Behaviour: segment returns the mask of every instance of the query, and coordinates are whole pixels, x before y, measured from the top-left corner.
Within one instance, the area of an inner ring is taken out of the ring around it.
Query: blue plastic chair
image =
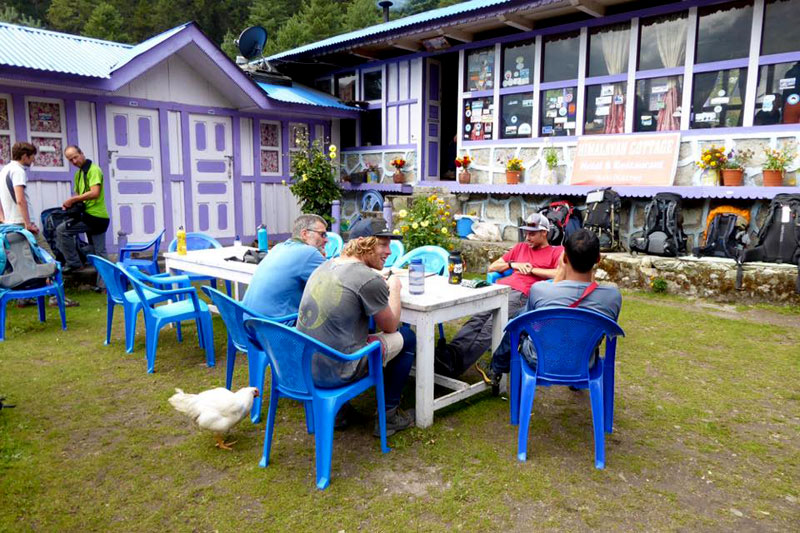
[[[361,206],[361,211],[382,211],[383,209],[384,200],[382,196],[379,191],[373,190],[366,191],[362,197]]]
[[[206,234],[199,232],[190,232],[186,234],[186,251],[212,249],[222,248],[222,245],[214,238]],[[212,276],[175,271],[175,275],[187,275],[192,282],[209,281],[214,288],[217,288],[217,279]],[[175,252],[177,249],[177,238],[175,238],[168,244],[168,252]],[[232,293],[232,285],[229,280],[225,280],[226,293],[230,296]]]
[[[330,259],[340,256],[343,246],[343,241],[340,235],[334,232],[328,231],[326,235],[328,240],[325,247],[326,259]]]
[[[107,327],[105,345],[110,345],[111,335],[115,305],[123,306],[125,333],[125,345],[127,353],[133,353],[136,326],[138,314],[142,307],[142,303],[135,289],[126,290],[128,283],[128,277],[125,271],[119,266],[101,257],[94,255],[88,255],[89,260],[104,281],[107,292]],[[144,293],[147,299],[148,304],[152,305],[157,302],[166,301],[168,297],[156,293],[149,289],[145,289]],[[177,280],[159,277],[159,281],[175,282]],[[191,286],[186,281],[183,286]]]
[[[305,402],[307,429],[315,434],[316,454],[316,484],[319,489],[326,489],[330,482],[334,424],[335,416],[344,403],[375,386],[380,433],[381,450],[386,454],[389,450],[386,440],[386,420],[381,349],[379,342],[373,342],[353,354],[343,354],[290,327],[263,319],[249,319],[244,322],[249,341],[267,355],[272,373],[269,409],[265,430],[264,450],[259,466],[267,467],[269,463],[273,431],[279,398],[283,397]],[[329,358],[342,362],[356,361],[364,357],[368,358],[369,373],[366,377],[336,388],[319,388],[314,384],[312,376],[312,359],[314,355]]]
[[[402,268],[409,264],[412,259],[421,258],[423,263],[426,274],[433,272],[439,275],[447,275],[449,254],[444,248],[437,246],[426,245],[414,249],[406,253],[396,260],[392,267]],[[445,339],[443,324],[438,324],[440,341]]]
[[[502,272],[488,272],[487,274],[486,281],[491,284],[495,283],[501,278],[509,276],[513,273],[513,269],[510,268]]]
[[[384,263],[384,267],[390,267],[394,265],[399,258],[403,256],[405,252],[405,248],[403,243],[399,240],[390,240],[390,247],[391,253]]]
[[[194,287],[190,286],[188,276],[178,276],[163,278],[148,276],[134,268],[124,269],[141,302],[146,326],[146,347],[147,373],[153,373],[160,330],[167,324],[178,323],[178,341],[182,341],[180,322],[186,320],[195,320],[197,327],[200,347],[205,349],[207,366],[211,367],[215,366],[213,329],[210,311],[206,303],[200,299]],[[155,306],[148,302],[147,290],[163,297],[173,299],[171,303]],[[158,289],[155,285],[179,285],[179,289]],[[152,286],[148,286],[144,283],[149,282]]]
[[[257,312],[247,308],[239,302],[217,290],[203,285],[202,289],[211,299],[227,328],[226,389],[231,389],[237,351],[247,354],[249,374],[249,386],[258,388],[262,394],[255,398],[251,410],[251,419],[253,423],[259,423],[261,418],[261,411],[265,373],[268,362],[264,353],[250,348],[244,328],[244,319],[249,318],[264,318],[290,326],[294,326],[298,314],[273,318],[264,316]]]
[[[604,432],[611,433],[613,425],[614,379],[614,367],[617,336],[624,336],[624,332],[615,321],[599,313],[584,309],[557,307],[551,307],[524,313],[508,323],[505,329],[510,334],[511,346],[510,387],[511,401],[511,424],[519,424],[517,457],[521,461],[526,461],[529,427],[536,386],[562,385],[589,389],[594,430],[595,468],[602,469],[605,465]],[[534,369],[518,351],[520,335],[524,330],[532,339],[536,352],[536,364]],[[597,357],[590,368],[591,360],[596,348],[605,336],[606,340],[605,358]]]
[[[56,262],[54,258],[44,250],[39,248],[40,252],[47,263],[55,263],[57,266],[55,275],[50,277],[51,283],[42,287],[33,289],[13,290],[0,290],[0,342],[5,341],[6,306],[9,301],[16,299],[24,299],[37,298],[38,316],[40,322],[45,322],[46,318],[46,305],[45,296],[56,296],[61,319],[62,330],[67,330],[66,317],[65,296],[60,263]]]
[[[136,267],[140,270],[154,275],[159,273],[158,259],[158,255],[161,243],[165,230],[162,230],[155,238],[150,241],[141,243],[129,242],[119,250],[118,261],[125,267]],[[148,259],[140,259],[131,257],[133,253],[144,252],[151,248],[153,249],[152,258]]]

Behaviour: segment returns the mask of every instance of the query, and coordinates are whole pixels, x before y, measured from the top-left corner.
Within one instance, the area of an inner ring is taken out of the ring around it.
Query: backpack
[[[550,203],[547,207],[540,210],[540,214],[545,215],[550,222],[550,228],[548,232],[548,240],[549,244],[555,246],[562,245],[566,239],[571,234],[582,227],[582,224],[579,216],[575,215],[573,206],[568,201],[558,201]]]
[[[743,253],[742,262],[757,261],[762,261],[782,263],[790,263],[798,265],[798,276],[796,284],[796,291],[800,294],[800,194],[778,194],[771,201],[766,219],[759,231],[757,244],[753,249],[747,250]]]
[[[601,251],[612,251],[621,249],[619,237],[621,202],[619,194],[608,187],[589,192],[587,196],[584,226],[598,235]]]
[[[676,257],[686,252],[686,236],[683,231],[683,220],[681,204],[682,199],[681,195],[670,193],[657,193],[645,207],[644,227],[638,236],[631,236],[629,244],[631,250],[648,254]]]
[[[54,254],[56,260],[63,264],[66,262],[63,253],[57,246],[56,229],[61,223],[74,218],[66,211],[60,207],[54,207],[45,210],[41,213],[42,233],[44,237]],[[76,241],[76,249],[83,264],[87,264],[87,255],[93,253],[93,247],[76,235],[74,237]]]
[[[709,212],[703,237],[703,245],[693,248],[693,254],[698,257],[705,256],[724,257],[738,260],[742,252],[750,241],[747,231],[750,221],[750,210],[724,205],[715,208]]]
[[[45,286],[47,279],[55,275],[58,265],[54,262],[48,263],[37,244],[34,236],[26,230],[16,225],[0,225],[0,291],[13,289],[18,290],[32,289]]]

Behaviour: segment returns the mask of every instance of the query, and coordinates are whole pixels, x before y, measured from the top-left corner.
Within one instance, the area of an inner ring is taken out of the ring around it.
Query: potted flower
[[[724,186],[741,186],[743,182],[744,166],[749,162],[753,155],[753,151],[748,149],[737,150],[733,149],[727,154],[726,159],[722,164],[722,182]]]
[[[402,236],[405,249],[409,251],[420,246],[430,245],[439,246],[448,250],[453,248],[456,223],[453,219],[451,207],[446,201],[435,194],[428,196],[414,196],[410,208],[401,210],[396,213],[396,223],[393,233]]]
[[[506,174],[507,184],[518,184],[520,176],[524,170],[521,159],[514,157],[510,158],[506,165]]]
[[[458,182],[462,184],[470,184],[471,175],[468,169],[472,161],[469,155],[464,155],[461,157],[455,159],[455,164],[457,168],[462,169],[458,174]]]
[[[766,159],[762,167],[763,173],[763,186],[781,186],[784,174],[787,167],[793,160],[797,154],[794,151],[787,148],[779,149],[772,149],[768,148],[764,151]]]
[[[395,172],[393,175],[393,179],[394,183],[400,184],[405,182],[405,177],[402,169],[403,169],[407,162],[402,158],[395,158],[389,163],[395,168]]]
[[[544,149],[544,155],[545,163],[550,173],[550,181],[553,185],[557,183],[557,177],[555,173],[556,169],[558,165],[558,154],[556,148],[551,146]]]
[[[705,171],[702,182],[703,186],[717,186],[720,182],[720,170],[726,162],[727,158],[724,152],[724,147],[717,147],[713,145],[702,152],[701,159],[697,162],[697,166]]]

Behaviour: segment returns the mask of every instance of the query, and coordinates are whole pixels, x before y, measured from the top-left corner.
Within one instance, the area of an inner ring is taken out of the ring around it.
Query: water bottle
[[[265,226],[263,224],[258,227],[257,234],[258,246],[258,250],[266,252],[268,249],[268,234]]]
[[[463,262],[460,250],[453,250],[448,259],[449,284],[458,285],[461,283],[463,276]]]
[[[234,247],[238,248],[242,246],[242,243],[239,235],[236,235],[233,243]]]
[[[177,251],[178,255],[186,255],[187,251],[186,238],[186,232],[182,225],[180,226],[177,232]]]
[[[413,295],[422,294],[424,293],[425,274],[424,265],[421,258],[412,259],[409,265],[409,293]]]

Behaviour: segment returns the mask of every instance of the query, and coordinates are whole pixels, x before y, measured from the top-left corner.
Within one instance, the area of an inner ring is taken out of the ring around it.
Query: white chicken
[[[186,394],[180,388],[175,388],[176,394],[169,398],[169,403],[178,411],[189,417],[199,428],[210,431],[214,434],[217,448],[231,450],[231,445],[237,441],[224,443],[224,436],[250,412],[255,397],[259,397],[259,390],[254,387],[243,388],[234,393],[227,389],[220,387],[194,394]]]

